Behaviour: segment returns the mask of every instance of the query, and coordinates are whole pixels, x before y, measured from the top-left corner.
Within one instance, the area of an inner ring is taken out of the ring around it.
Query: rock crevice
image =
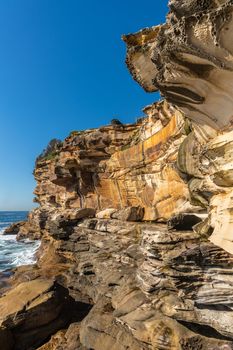
[[[35,200],[40,206],[29,214],[27,222],[14,225],[7,232],[18,233],[18,239],[41,239],[37,265],[17,268],[11,280],[12,287],[0,297],[0,341],[5,350],[163,350],[233,350],[233,249],[232,226],[233,170],[232,151],[233,133],[232,129],[233,105],[232,85],[233,77],[231,38],[233,2],[227,1],[169,0],[170,9],[166,24],[145,29],[123,37],[127,45],[127,64],[132,75],[147,92],[159,90],[166,99],[144,108],[145,115],[134,124],[123,125],[116,120],[101,128],[72,132],[63,142],[54,140],[36,161],[34,173],[36,181]]]

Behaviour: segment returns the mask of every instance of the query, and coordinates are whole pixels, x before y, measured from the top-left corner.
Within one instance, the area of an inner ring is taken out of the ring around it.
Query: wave
[[[36,253],[40,245],[40,242],[36,241],[38,242],[33,243],[33,245],[29,250],[27,246],[27,249],[22,249],[22,251],[21,252],[17,252],[12,254],[12,265],[15,266],[25,265],[32,264],[36,262]]]
[[[10,219],[9,217],[7,222],[2,222],[2,215],[0,212],[0,272],[1,272],[7,269],[11,269],[18,266],[32,264],[36,262],[36,253],[40,245],[40,241],[29,241],[31,240],[17,241],[16,239],[16,235],[3,235],[4,229],[14,222],[20,221],[25,218],[26,213],[23,211],[21,216],[16,213],[14,215],[13,211]]]

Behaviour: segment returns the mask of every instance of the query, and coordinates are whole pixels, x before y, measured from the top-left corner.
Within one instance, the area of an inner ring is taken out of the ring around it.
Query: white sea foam
[[[16,235],[2,235],[5,228],[0,229],[0,271],[2,271],[22,265],[32,264],[36,262],[36,253],[40,245],[40,241],[33,241],[27,240],[18,242],[16,239]],[[5,222],[3,223],[7,226]]]
[[[11,242],[11,240],[16,241],[16,235],[3,235],[3,233],[5,229],[4,227],[4,229],[0,229],[0,241],[6,241],[10,240]]]
[[[40,242],[37,241],[30,247],[14,254],[12,254],[12,259],[13,257],[12,264],[15,266],[25,265],[32,264],[36,262],[36,253],[40,245]]]

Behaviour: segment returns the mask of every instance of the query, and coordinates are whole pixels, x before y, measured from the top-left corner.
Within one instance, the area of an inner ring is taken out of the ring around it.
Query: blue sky
[[[132,79],[125,65],[125,46],[121,39],[121,35],[164,22],[167,11],[166,0],[162,1],[149,0],[144,2],[137,0],[114,1],[110,0],[6,0],[0,2],[0,160],[1,164],[0,175],[0,210],[26,210],[32,207],[33,191],[35,184],[32,173],[35,159],[52,138],[64,139],[71,130],[80,130],[107,124],[114,116],[125,122],[134,122],[136,117],[140,116],[142,107],[157,99],[157,94],[147,94]]]

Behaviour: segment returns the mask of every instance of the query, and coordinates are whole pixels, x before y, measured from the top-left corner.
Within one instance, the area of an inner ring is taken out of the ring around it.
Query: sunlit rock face
[[[15,322],[25,322],[26,328],[8,322],[6,328],[0,326],[0,341],[10,344],[9,350],[18,349],[9,343],[19,337],[18,348],[27,350],[32,343],[32,349],[49,350],[76,350],[80,349],[107,350],[112,349],[153,350],[202,350],[233,350],[232,274],[233,260],[230,253],[212,243],[214,239],[221,240],[220,245],[230,239],[227,235],[231,219],[231,193],[232,179],[231,132],[221,133],[213,128],[190,121],[172,105],[165,101],[145,107],[146,117],[131,125],[111,125],[81,132],[72,132],[56,151],[38,159],[34,172],[37,182],[35,193],[39,207],[30,213],[28,221],[20,229],[18,237],[42,237],[36,266],[19,268],[13,278],[13,297],[20,288],[22,296],[32,293],[34,282],[39,293],[38,279],[49,285],[49,291],[28,302],[23,314],[24,318],[14,317]],[[0,298],[6,321],[13,319],[8,300],[11,291]],[[42,311],[51,304],[53,320],[44,326],[42,333],[38,333],[38,313],[42,321],[51,313]],[[58,310],[62,320],[70,313],[68,307],[74,311],[73,317],[60,324],[60,318],[53,314]],[[57,287],[61,288],[61,297],[55,299]],[[63,295],[69,304],[63,307]],[[32,330],[28,321],[32,320]],[[20,315],[23,311],[17,306]]]
[[[18,230],[18,238],[42,238],[36,266],[19,268],[12,279],[13,289],[0,298],[3,322],[0,326],[0,343],[5,345],[4,350],[28,349],[51,350],[229,350],[233,349],[233,244],[232,226],[233,190],[233,132],[231,128],[231,74],[230,34],[231,26],[231,2],[217,1],[176,1],[169,2],[171,10],[165,25],[145,29],[135,34],[124,37],[128,47],[127,63],[134,78],[148,91],[160,90],[168,99],[144,108],[145,116],[133,124],[122,125],[117,119],[107,126],[80,132],[75,130],[62,142],[52,142],[37,160],[34,172],[37,183],[35,200],[40,206],[29,214],[28,221],[12,228]],[[14,304],[19,292],[25,303]]]
[[[140,350],[161,349],[194,350],[198,349],[219,350],[233,348],[232,277],[231,209],[232,177],[232,132],[221,132],[212,127],[191,121],[172,104],[164,101],[145,107],[146,117],[131,125],[111,125],[81,132],[72,132],[64,141],[56,154],[41,159],[37,162],[34,173],[37,181],[36,200],[41,206],[30,215],[28,227],[37,227],[42,237],[37,270],[33,274],[54,276],[77,302],[93,305],[88,315],[78,323],[72,323],[69,328],[57,333],[42,349],[78,349],[80,345],[93,350],[126,349]],[[187,228],[182,221],[182,214],[186,218]],[[191,225],[191,217],[195,219]]]
[[[165,221],[175,214],[182,212],[198,211],[198,209],[190,204],[188,185],[183,180],[176,165],[178,150],[186,136],[185,121],[182,113],[166,102],[149,105],[144,110],[148,117],[139,120],[136,124],[120,126],[109,126],[77,133],[73,132],[64,142],[60,150],[53,159],[41,159],[37,164],[35,171],[37,186],[35,192],[38,202],[49,210],[58,210],[84,208],[93,208],[99,211],[108,208],[122,209],[128,207],[141,207],[144,211],[144,220],[160,220]]]
[[[233,185],[232,179],[233,165],[232,149],[233,145],[233,135],[232,131],[228,132],[220,133],[210,127],[192,123],[192,130],[184,141],[179,149],[177,161],[177,165],[181,172],[185,173],[189,176],[188,187],[189,187],[191,203],[203,206],[208,212],[208,219],[206,228],[206,232],[213,233],[208,237],[213,243],[221,247],[228,252],[233,253],[232,218],[232,207]]]
[[[163,96],[170,102],[181,108],[188,117],[203,125],[208,125],[216,129],[223,129],[231,126],[233,118],[233,97],[232,93],[233,83],[233,64],[232,33],[233,25],[232,14],[233,8],[232,1],[186,1],[170,0],[170,12],[167,17],[167,24],[143,30],[135,34],[130,34],[123,37],[128,47],[127,64],[133,76],[147,92],[160,90]]]
[[[233,188],[232,175],[233,171],[232,154],[232,147],[233,89],[233,73],[232,36],[233,22],[232,17],[233,1],[181,1],[171,0],[169,3],[170,11],[167,17],[166,24],[146,29],[134,34],[130,34],[123,37],[127,45],[127,65],[134,79],[148,92],[160,91],[167,100],[177,106],[191,122],[190,127],[190,133],[179,148],[177,165],[180,171],[189,176],[188,185],[190,192],[191,203],[201,205],[207,209],[209,216],[206,231],[211,232],[210,241],[233,254],[232,217],[232,206]]]

